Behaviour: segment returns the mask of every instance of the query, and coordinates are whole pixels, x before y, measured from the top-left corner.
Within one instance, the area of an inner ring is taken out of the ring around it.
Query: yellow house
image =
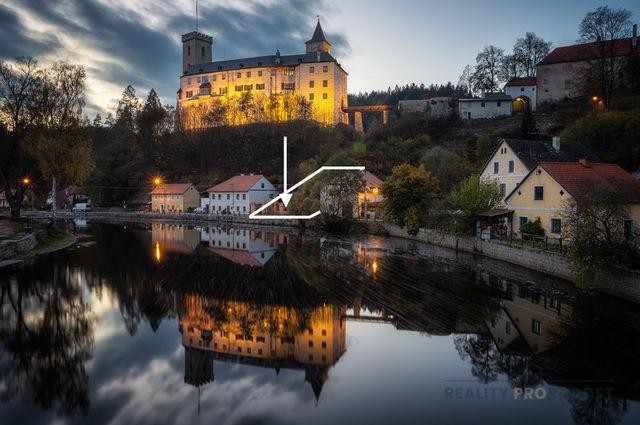
[[[357,203],[356,216],[364,218],[378,218],[381,213],[380,204],[384,198],[382,191],[382,186],[383,182],[376,176],[368,171],[363,172],[364,187],[362,191],[357,194]]]
[[[500,186],[504,198],[513,191],[539,162],[546,161],[562,162],[577,161],[581,158],[588,158],[592,161],[598,161],[596,157],[583,146],[572,143],[560,143],[560,137],[554,137],[552,141],[547,141],[512,139],[502,139],[486,163],[481,173],[481,178],[486,181],[496,181]]]
[[[592,163],[588,160],[584,159],[577,162],[543,162],[537,165],[524,179],[521,184],[506,197],[507,206],[513,211],[512,231],[519,231],[522,224],[539,218],[546,235],[560,237],[563,229],[562,217],[567,205],[578,196],[596,186],[605,187],[617,194],[626,205],[630,214],[629,220],[625,221],[625,229],[633,229],[640,221],[640,182],[634,178],[616,164],[598,163]]]
[[[152,212],[186,212],[199,206],[200,201],[200,197],[199,193],[191,183],[175,183],[171,184],[163,184],[156,186],[151,192]]]

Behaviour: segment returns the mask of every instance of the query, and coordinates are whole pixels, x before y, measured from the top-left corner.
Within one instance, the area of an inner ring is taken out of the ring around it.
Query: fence
[[[563,238],[559,237],[555,237],[536,235],[535,234],[521,233],[521,238],[514,237],[513,231],[509,236],[499,236],[496,240],[509,246],[524,246],[549,251],[563,253]]]

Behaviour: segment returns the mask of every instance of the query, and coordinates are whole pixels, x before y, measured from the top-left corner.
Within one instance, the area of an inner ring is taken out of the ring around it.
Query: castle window
[[[187,91],[186,93],[186,97],[189,98],[193,97],[193,91]]]
[[[309,96],[309,100],[314,100],[314,93],[310,93]]]
[[[324,66],[323,67],[323,71],[324,73],[328,72],[328,66],[326,65]]]
[[[214,73],[211,78],[212,81],[216,81],[216,76]]]
[[[287,67],[289,68],[285,68],[284,73],[285,76],[294,76],[295,72],[295,68],[293,67]]]
[[[314,73],[315,71],[315,67],[313,66],[312,65],[309,69],[309,73]]]
[[[265,88],[265,84],[263,83],[261,84],[256,84],[256,90],[264,90]]]
[[[271,69],[270,74],[272,76],[276,76],[276,71],[275,69]]]
[[[501,103],[499,100],[497,103],[497,107],[501,107]]]
[[[203,45],[201,48],[201,56],[204,60],[205,56],[205,48]]]
[[[485,107],[485,102],[481,102],[481,107]]]
[[[245,85],[244,88],[244,90],[253,90],[253,85]]]
[[[328,99],[328,94],[327,93],[323,93],[323,99],[326,99],[324,100]]]
[[[206,75],[202,77],[201,80],[202,83],[205,83],[209,81],[208,76],[207,77]]]
[[[284,90],[295,90],[295,83],[292,82],[288,83],[283,83],[285,82],[281,83],[281,89]]]
[[[190,50],[191,52],[190,46],[187,46],[187,56],[190,56]]]
[[[236,78],[240,79],[241,77],[241,72],[237,72],[236,74]]]
[[[235,87],[235,91],[243,91],[244,87],[243,85],[236,85]]]
[[[246,74],[247,78],[251,78],[251,71],[248,71]]]
[[[263,71],[259,70],[257,74],[258,74],[258,77],[262,77],[263,75]]]
[[[323,80],[322,85],[323,83],[323,87],[328,87],[328,80]]]
[[[315,81],[311,80],[309,82],[309,88],[314,88],[314,82]]]
[[[219,94],[222,95],[226,95],[228,92],[228,88],[226,87],[220,87],[219,90]]]
[[[226,79],[226,74],[222,74],[221,79],[224,80]]]

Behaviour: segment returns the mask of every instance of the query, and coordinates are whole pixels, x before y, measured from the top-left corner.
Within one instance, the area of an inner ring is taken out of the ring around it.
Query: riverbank
[[[47,231],[42,229],[22,234],[16,234],[13,238],[0,241],[0,270],[14,267],[32,258],[51,253],[67,248],[75,243],[77,240],[76,236],[64,231],[54,229]]]

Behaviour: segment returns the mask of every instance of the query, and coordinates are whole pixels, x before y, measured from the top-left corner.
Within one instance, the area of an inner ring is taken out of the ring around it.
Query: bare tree
[[[500,68],[504,55],[504,49],[494,46],[487,46],[476,56],[476,65],[473,72],[474,88],[475,91],[485,91],[492,92],[497,90],[500,82]]]
[[[458,86],[465,92],[472,94],[474,93],[473,67],[470,65],[466,65],[458,80]]]
[[[536,65],[546,56],[547,56],[551,48],[551,42],[547,42],[532,32],[527,32],[523,38],[518,38],[514,46],[513,56],[519,71],[525,76],[536,76]]]
[[[524,71],[523,68],[517,59],[515,55],[505,55],[500,65],[499,74],[500,79],[504,81],[508,81],[511,77],[520,77],[524,75]]]
[[[625,9],[612,9],[607,6],[602,6],[586,15],[581,22],[579,27],[580,41],[585,42],[595,42],[598,50],[598,58],[595,63],[593,76],[597,78],[600,94],[603,99],[605,108],[610,106],[613,90],[616,84],[616,78],[620,64],[620,58],[617,57],[615,40],[629,36],[631,29],[631,12]]]

